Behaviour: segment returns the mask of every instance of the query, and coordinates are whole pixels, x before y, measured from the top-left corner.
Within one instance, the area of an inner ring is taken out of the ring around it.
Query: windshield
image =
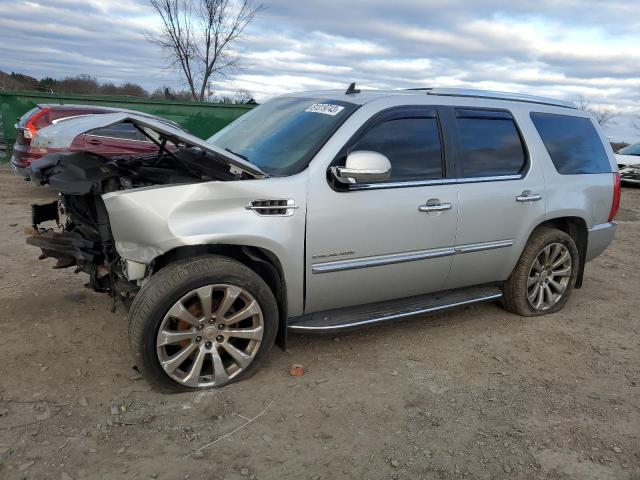
[[[623,155],[633,155],[640,156],[640,142],[633,144],[626,147],[618,151],[617,153]]]
[[[280,97],[267,102],[253,109],[207,140],[219,147],[237,155],[258,167],[271,176],[285,176],[297,173],[305,168],[317,152],[337,129],[358,106],[347,102],[334,100],[292,97]]]

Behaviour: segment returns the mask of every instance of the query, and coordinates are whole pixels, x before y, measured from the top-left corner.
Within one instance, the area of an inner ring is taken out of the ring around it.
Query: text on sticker
[[[305,111],[306,112],[319,113],[334,116],[341,112],[345,108],[342,106],[330,104],[317,103],[309,106]]]

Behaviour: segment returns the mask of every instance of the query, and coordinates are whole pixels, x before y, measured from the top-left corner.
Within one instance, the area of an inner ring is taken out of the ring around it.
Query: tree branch
[[[149,0],[162,21],[160,32],[147,34],[147,39],[162,49],[166,54],[171,65],[179,68],[186,80],[193,99],[203,101],[205,97],[210,80],[217,76],[223,77],[227,72],[239,67],[239,56],[230,52],[234,44],[241,39],[246,28],[264,8],[261,3],[254,7],[253,0]]]

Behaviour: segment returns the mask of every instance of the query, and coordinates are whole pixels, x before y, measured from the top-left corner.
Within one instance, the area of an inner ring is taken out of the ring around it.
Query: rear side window
[[[385,121],[374,126],[365,133],[349,151],[365,150],[374,151],[385,155],[390,161],[392,167],[389,181],[407,181],[441,179],[443,175],[441,143],[437,118],[398,118]]]
[[[512,175],[521,173],[525,167],[526,161],[525,150],[511,113],[500,111],[461,109],[456,109],[456,117],[460,142],[462,178],[470,178]]]
[[[558,173],[563,174],[587,174],[610,173],[612,169],[606,152],[599,135],[590,119],[565,115],[541,113],[531,113],[530,116],[541,138]]]
[[[89,135],[113,138],[118,139],[129,140],[148,141],[148,139],[136,129],[134,125],[130,123],[120,123],[88,131],[87,134]]]

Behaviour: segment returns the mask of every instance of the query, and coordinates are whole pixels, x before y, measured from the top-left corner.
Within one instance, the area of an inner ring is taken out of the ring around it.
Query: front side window
[[[608,173],[612,171],[606,151],[600,138],[592,122],[589,118],[533,112],[530,116],[541,138],[558,173],[563,174],[587,174]]]
[[[253,109],[211,137],[208,141],[241,157],[272,176],[284,176],[291,175],[303,170],[321,147],[342,123],[359,107],[355,104],[337,100],[291,97],[284,97],[271,100]]]
[[[350,151],[368,150],[383,154],[391,161],[391,174],[388,181],[400,182],[407,181],[441,179],[443,175],[441,143],[437,118],[398,118],[385,121],[374,126],[370,129],[351,147]]]
[[[526,164],[526,156],[524,147],[512,116],[508,112],[483,110],[456,109],[456,117],[460,143],[460,150],[462,174],[462,178],[472,178],[521,174]]]

